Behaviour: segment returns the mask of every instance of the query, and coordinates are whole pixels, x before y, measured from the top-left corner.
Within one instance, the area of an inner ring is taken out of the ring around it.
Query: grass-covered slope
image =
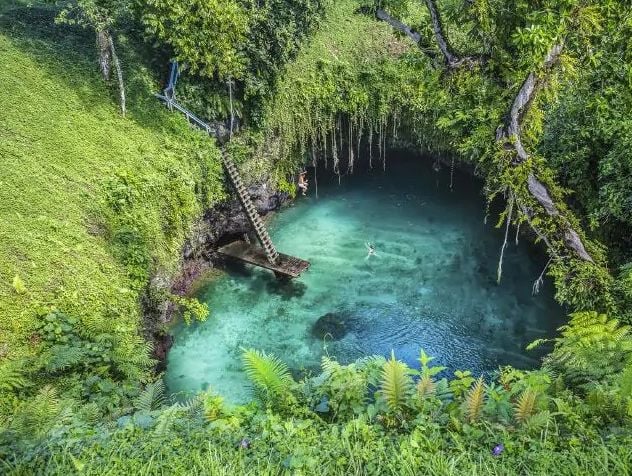
[[[0,364],[37,353],[40,343],[33,331],[44,314],[55,308],[80,320],[79,333],[113,335],[115,358],[130,362],[143,353],[140,346],[140,294],[151,273],[172,271],[189,226],[200,210],[221,195],[221,170],[213,143],[190,129],[182,119],[165,111],[151,95],[158,87],[123,37],[119,39],[130,100],[128,117],[120,116],[113,91],[98,75],[92,33],[54,24],[55,12],[47,9],[5,5],[0,20],[0,285]]]

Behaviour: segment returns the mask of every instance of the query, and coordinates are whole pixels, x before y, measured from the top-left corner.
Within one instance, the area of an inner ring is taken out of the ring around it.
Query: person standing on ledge
[[[298,187],[301,191],[303,196],[305,196],[308,189],[308,181],[306,178],[306,171],[304,171],[299,174],[298,181]]]

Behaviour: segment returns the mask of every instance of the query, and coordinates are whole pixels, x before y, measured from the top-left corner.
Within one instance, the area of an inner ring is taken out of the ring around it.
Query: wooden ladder
[[[230,178],[232,184],[237,192],[239,200],[246,213],[249,222],[254,229],[258,240],[261,244],[270,263],[275,264],[278,260],[279,254],[274,246],[265,226],[255,207],[236,167],[224,149],[222,149],[222,158],[223,164]]]

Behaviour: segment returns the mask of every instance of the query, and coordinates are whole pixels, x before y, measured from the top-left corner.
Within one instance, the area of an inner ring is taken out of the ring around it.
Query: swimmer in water
[[[377,256],[377,255],[374,244],[370,243],[371,242],[366,242],[365,245],[367,249],[367,255],[365,259],[369,259],[372,256]]]

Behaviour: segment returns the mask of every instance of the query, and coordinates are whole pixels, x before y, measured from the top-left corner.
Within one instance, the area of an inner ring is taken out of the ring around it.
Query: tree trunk
[[[505,149],[514,151],[515,155],[511,165],[518,166],[530,157],[521,141],[522,121],[529,107],[544,81],[535,72],[531,72],[523,83],[512,104],[506,123],[498,128],[496,138],[504,143]],[[592,258],[587,252],[579,235],[571,226],[567,219],[560,214],[546,187],[536,176],[530,173],[527,180],[527,187],[531,195],[543,208],[550,217],[558,217],[562,223],[562,238],[566,246],[573,251],[583,260],[593,262]],[[558,60],[564,47],[561,42],[552,47],[546,55],[543,65],[545,71],[549,71]],[[524,211],[529,217],[529,210]]]
[[[96,44],[98,52],[98,57],[99,69],[103,77],[107,81],[110,79],[111,67],[111,61],[112,59],[111,54],[109,33],[105,30],[96,30]]]
[[[451,52],[446,38],[443,35],[440,17],[433,0],[426,0],[426,4],[431,15],[435,40],[444,58],[446,66],[451,69],[457,68],[466,65],[471,67],[483,61],[479,58],[468,56],[462,58],[458,57]],[[429,45],[422,45],[422,38],[420,34],[408,26],[381,9],[376,9],[376,17],[390,25],[395,29],[407,35],[412,41],[416,43],[419,47],[430,59],[435,60],[437,55],[429,48]]]
[[[119,96],[119,101],[122,115],[125,116],[126,112],[126,102],[125,89],[121,65],[115,49],[113,39],[111,35],[108,35],[109,47],[116,72],[118,84]]]

